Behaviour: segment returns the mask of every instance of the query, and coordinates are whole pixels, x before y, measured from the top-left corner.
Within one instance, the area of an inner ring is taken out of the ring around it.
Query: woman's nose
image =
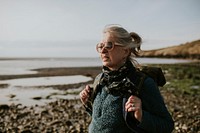
[[[101,51],[101,53],[107,53],[108,51],[104,46]]]

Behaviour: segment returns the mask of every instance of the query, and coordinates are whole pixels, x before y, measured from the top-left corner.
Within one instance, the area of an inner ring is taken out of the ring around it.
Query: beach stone
[[[0,110],[9,110],[11,108],[6,104],[1,104],[0,106]]]
[[[43,98],[41,97],[34,97],[31,99],[37,100],[41,100]]]
[[[0,89],[3,88],[1,89],[8,88],[9,84],[0,84]]]
[[[23,130],[25,131],[21,131],[21,133],[34,133],[30,130]]]
[[[13,98],[17,96],[13,94],[9,94],[11,95],[7,95],[8,97],[12,99]]]

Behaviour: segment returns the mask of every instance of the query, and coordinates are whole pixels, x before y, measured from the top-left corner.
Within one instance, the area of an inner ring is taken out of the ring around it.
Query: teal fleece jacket
[[[140,93],[140,98],[142,102],[142,106],[143,112],[142,121],[140,122],[135,119],[131,117],[129,117],[129,113],[126,112],[125,108],[125,104],[128,98],[124,98],[110,94],[105,91],[105,86],[100,89],[99,90],[95,99],[94,100],[92,110],[88,110],[88,113],[92,116],[92,120],[89,127],[89,133],[127,133],[131,132],[140,133],[171,133],[174,128],[174,122],[165,105],[162,97],[158,88],[155,83],[153,79],[149,78],[146,78],[142,87],[142,91]]]

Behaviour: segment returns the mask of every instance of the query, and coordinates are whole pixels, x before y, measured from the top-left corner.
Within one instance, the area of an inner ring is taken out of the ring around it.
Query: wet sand
[[[69,100],[60,99],[43,106],[39,106],[37,105],[29,107],[18,104],[14,104],[10,105],[2,104],[0,106],[0,132],[32,132],[36,133],[45,132],[56,132],[79,133],[87,133],[87,129],[90,121],[90,117],[85,111],[79,99]],[[175,128],[174,133],[184,132],[193,133],[198,133],[200,129],[200,116],[199,112],[200,102],[199,104],[200,99],[199,95],[193,95],[185,92],[170,88],[162,88],[160,89],[167,106],[175,121]],[[81,75],[88,76],[94,78],[101,71],[101,67],[78,67],[76,68],[53,68],[35,69],[39,72],[37,74],[19,75],[10,75],[0,76],[0,80],[20,78],[36,77],[53,76]],[[87,84],[91,84],[93,81],[88,81],[90,82],[76,84],[62,85],[52,86],[53,88],[62,90],[68,88],[74,88],[83,87]],[[5,84],[1,84],[0,89],[6,86]]]

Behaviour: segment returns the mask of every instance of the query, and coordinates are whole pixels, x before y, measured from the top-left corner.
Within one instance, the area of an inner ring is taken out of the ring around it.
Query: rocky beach
[[[60,133],[87,133],[87,129],[90,121],[90,117],[85,111],[79,99],[77,98],[69,100],[60,98],[53,102],[43,105],[25,106],[21,104],[0,104],[0,132],[6,133],[7,132],[34,133],[42,133],[40,132],[49,133],[53,132]],[[195,63],[177,64],[168,64],[152,65],[154,66],[158,66],[162,68],[167,80],[167,83],[164,87],[160,88],[161,93],[169,110],[172,115],[175,122],[175,128],[173,133],[200,133],[200,101],[200,62],[193,62]],[[33,69],[38,72],[34,74],[10,75],[1,75],[0,80],[27,78],[32,77],[56,76],[83,75],[94,79],[97,74],[101,71],[101,67],[75,67],[67,68],[61,67],[63,68],[51,68]],[[92,84],[92,79],[91,81],[74,84],[62,85],[56,85],[52,86],[54,89],[63,90],[65,91],[70,88],[83,88],[87,84]],[[6,88],[7,84],[0,84],[0,90]],[[78,91],[74,94],[78,95]],[[41,100],[39,98],[35,100]]]

